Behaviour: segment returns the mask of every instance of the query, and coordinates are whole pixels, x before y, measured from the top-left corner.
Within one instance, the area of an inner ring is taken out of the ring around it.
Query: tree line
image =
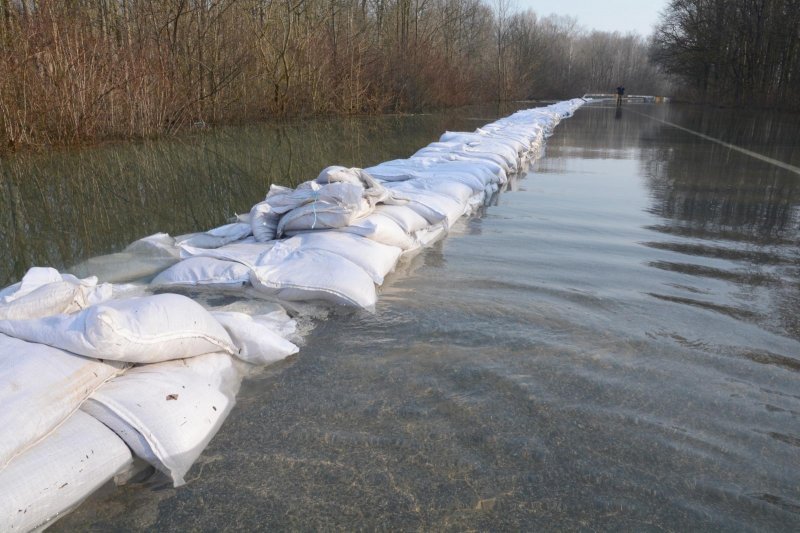
[[[748,105],[800,110],[800,0],[672,0],[665,10],[653,36],[652,59],[668,73],[677,77],[684,97],[691,100],[731,105]]]
[[[198,125],[303,115],[408,112],[494,100],[574,97],[590,91],[608,91],[622,82],[640,92],[658,92],[664,85],[657,68],[647,61],[649,43],[642,36],[585,31],[572,18],[539,17],[532,11],[514,12],[507,0],[496,0],[491,4],[478,0],[0,0],[0,140],[4,147],[77,143],[110,138],[148,137]]]

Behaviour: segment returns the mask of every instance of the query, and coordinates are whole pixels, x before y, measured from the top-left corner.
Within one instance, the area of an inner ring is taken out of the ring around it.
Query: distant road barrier
[[[623,100],[627,102],[648,103],[668,103],[669,97],[648,95],[628,95],[623,97]],[[588,93],[583,95],[583,99],[609,99],[616,100],[617,95],[613,93]]]

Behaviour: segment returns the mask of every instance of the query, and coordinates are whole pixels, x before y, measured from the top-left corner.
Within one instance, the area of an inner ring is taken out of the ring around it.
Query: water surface
[[[337,313],[318,323],[298,355],[246,381],[230,418],[190,473],[186,487],[131,486],[105,491],[56,524],[53,530],[383,529],[478,530],[798,530],[800,517],[800,176],[650,119],[653,115],[794,165],[800,164],[800,126],[792,117],[646,105],[618,109],[588,105],[557,128],[542,159],[484,211],[456,225],[449,237],[400,267],[382,289],[376,313]],[[209,170],[201,157],[187,161],[186,173],[155,167],[141,181],[142,198],[130,215],[107,217],[120,240],[97,246],[104,252],[135,237],[126,228],[184,231],[244,208],[261,195],[234,176],[300,176],[284,167],[269,167],[269,154],[284,149],[244,130],[243,137],[203,137],[202,157],[214,141],[236,147],[227,163]],[[349,123],[344,129],[370,147],[361,151],[339,138],[333,124],[291,160],[306,179],[327,163],[367,164],[410,153],[448,128],[470,129],[494,117],[469,115],[395,119]],[[137,147],[119,169],[139,168]],[[187,191],[216,187],[212,202]],[[107,192],[115,184],[96,176]]]

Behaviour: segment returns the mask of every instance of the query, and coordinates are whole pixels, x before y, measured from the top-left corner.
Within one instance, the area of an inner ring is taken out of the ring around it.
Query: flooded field
[[[376,313],[335,313],[318,322],[299,354],[246,380],[229,419],[178,490],[160,482],[107,489],[91,498],[51,530],[469,530],[798,530],[800,519],[800,173],[800,122],[797,117],[673,106],[630,105],[622,109],[592,104],[561,124],[549,140],[545,155],[480,214],[459,222],[448,237],[404,265],[383,285]],[[439,115],[311,122],[221,130],[176,141],[106,147],[85,152],[3,161],[3,202],[0,229],[10,249],[2,271],[4,285],[16,280],[31,263],[67,266],[94,255],[116,251],[134,239],[156,231],[183,232],[213,227],[261,198],[272,180],[290,183],[310,179],[326,164],[366,165],[410,154],[448,129],[469,130],[511,111],[473,109]]]

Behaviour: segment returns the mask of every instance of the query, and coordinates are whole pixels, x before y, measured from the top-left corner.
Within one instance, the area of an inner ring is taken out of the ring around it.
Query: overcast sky
[[[643,36],[650,35],[653,26],[658,20],[660,11],[666,6],[669,0],[643,0],[637,1],[615,0],[512,0],[520,11],[531,8],[540,16],[546,16],[552,13],[577,17],[579,25],[589,29],[595,29],[603,31],[618,31],[622,33],[634,31]]]

